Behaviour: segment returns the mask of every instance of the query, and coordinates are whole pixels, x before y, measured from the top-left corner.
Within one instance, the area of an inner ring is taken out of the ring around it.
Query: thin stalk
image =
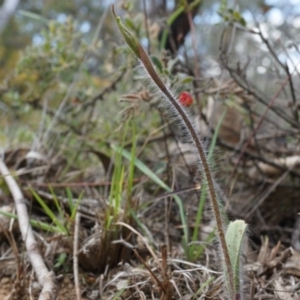
[[[173,107],[178,117],[182,122],[190,136],[196,148],[203,168],[203,175],[207,184],[209,197],[216,222],[217,232],[221,247],[222,254],[223,254],[225,270],[229,280],[229,294],[231,300],[236,299],[236,295],[233,271],[227,246],[223,226],[223,221],[218,201],[211,170],[210,170],[204,149],[196,131],[193,126],[186,112],[169,90],[163,82],[155,70],[148,55],[139,42],[127,29],[123,24],[119,16],[118,18],[114,12],[114,8],[112,5],[112,11],[116,20],[121,33],[123,36],[126,42],[143,65],[153,82],[163,94],[169,105]]]
[[[208,164],[204,149],[196,131],[193,126],[188,116],[185,111],[182,107],[174,97],[169,90],[165,85],[155,70],[153,66],[149,57],[142,47],[140,45],[140,59],[149,75],[155,84],[166,97],[174,108],[183,122],[197,150],[203,169],[203,174],[206,180],[207,184],[209,197],[212,205],[214,215],[216,222],[217,231],[222,250],[229,279],[230,283],[230,293],[231,299],[235,299],[234,277],[227,246],[223,227],[223,223],[216,192],[215,189],[212,174]]]

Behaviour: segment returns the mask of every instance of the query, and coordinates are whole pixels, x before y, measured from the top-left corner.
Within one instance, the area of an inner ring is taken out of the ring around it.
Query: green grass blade
[[[169,32],[169,28],[168,27],[170,27],[178,16],[183,12],[184,12],[184,7],[185,6],[181,5],[174,11],[168,19],[167,22],[167,26],[164,30],[163,33],[160,45],[160,48],[163,49],[165,48]]]
[[[198,257],[198,255],[195,255],[195,249],[199,247],[194,244],[194,242],[198,239],[199,233],[199,228],[201,223],[204,207],[206,199],[206,191],[207,187],[205,183],[201,185],[201,194],[197,212],[196,216],[195,227],[193,231],[192,238],[192,244],[189,253],[190,253],[190,257],[194,262]]]
[[[197,298],[207,285],[208,285],[216,278],[212,277],[210,278],[200,286],[200,287],[197,291],[195,295],[193,296],[192,300],[196,300]]]
[[[130,204],[130,199],[132,191],[134,176],[135,166],[134,161],[135,163],[136,151],[136,127],[134,122],[133,121],[132,136],[132,141],[131,154],[131,158],[129,162],[129,170],[127,186],[127,205]]]
[[[141,233],[145,236],[146,236],[150,244],[154,245],[155,243],[153,237],[147,228],[144,224],[139,218],[134,210],[131,210],[130,212],[132,217],[137,225],[141,229]]]
[[[60,221],[57,217],[52,211],[49,207],[41,198],[33,189],[30,189],[30,190],[34,197],[39,203],[45,212],[55,225],[59,228],[60,228],[61,232],[64,232],[67,236],[68,232],[66,228],[62,222],[60,222]]]
[[[115,210],[114,210],[116,214],[115,216],[119,215],[120,209],[121,209],[122,199],[122,192],[124,180],[125,169],[123,165],[121,167],[120,173],[118,177],[118,181],[116,183],[116,189],[115,194],[116,192],[115,199]]]
[[[211,160],[213,155],[217,140],[219,133],[220,128],[223,122],[225,116],[227,112],[227,110],[226,108],[222,115],[215,129],[214,133],[209,149],[208,158],[207,156],[209,163]]]
[[[158,185],[166,190],[166,191],[170,192],[173,190],[165,184],[158,176],[141,161],[137,158],[135,158],[134,163],[136,167],[154,182]],[[119,150],[122,155],[128,160],[132,159],[131,158],[131,153],[126,150],[118,146],[112,145],[111,144],[112,149],[116,151],[118,151]]]
[[[49,187],[50,192],[52,196],[56,207],[59,213],[59,215],[62,221],[63,219],[64,221],[64,212],[56,195],[53,190],[53,189],[49,184],[48,188]]]
[[[74,210],[73,195],[71,190],[68,186],[66,189],[67,199],[68,199],[68,203],[70,210],[70,214],[71,212],[71,215]]]
[[[204,253],[205,247],[206,246],[198,246],[194,254],[194,260],[196,260]],[[215,237],[215,230],[211,231],[213,232],[210,232],[206,239],[205,238],[204,245],[206,244],[206,245],[211,243]]]
[[[158,185],[164,189],[169,192],[172,192],[172,189],[168,186],[150,169],[141,161],[137,158],[135,158],[134,163],[136,167],[154,182]],[[180,216],[183,227],[184,236],[183,237],[183,244],[186,256],[188,257],[189,253],[188,252],[188,228],[185,214],[184,209],[181,198],[179,196],[175,195],[173,196],[176,202],[179,208]],[[132,158],[130,153],[126,150],[114,145],[111,146],[115,151],[119,150],[123,156],[124,157],[128,160]]]
[[[76,213],[83,197],[84,193],[84,191],[82,191],[79,196],[77,201],[75,205],[73,203],[73,207],[71,211],[71,215],[70,218],[72,221],[75,220]],[[74,202],[72,201],[71,201],[72,203]]]
[[[110,206],[113,210],[113,214],[115,218],[118,218],[122,202],[122,196],[124,180],[125,169],[123,165],[122,156],[121,150],[122,148],[118,149],[114,149],[116,153],[115,154],[114,172],[113,173],[110,192],[109,196],[109,200]],[[120,134],[121,145],[123,146],[125,143],[125,141],[127,134],[129,126],[129,122],[128,120],[125,124],[125,128],[124,129]],[[107,213],[110,214],[110,212]]]
[[[29,221],[31,225],[44,231],[63,234],[65,235],[66,234],[65,231],[63,231],[58,227],[50,225],[47,223],[36,220],[34,220],[30,219]],[[18,220],[18,216],[14,214],[6,212],[0,210],[0,214],[13,219]]]
[[[207,192],[207,186],[204,182],[201,187],[201,194],[197,212],[195,226],[192,237],[192,242],[191,248],[189,252],[190,253],[190,257],[194,260],[196,260],[203,251],[203,250],[202,246],[200,250],[196,251],[196,246],[198,249],[198,245],[197,247],[194,242],[198,239],[199,234],[199,230],[202,218]],[[226,114],[226,110],[225,110],[222,115],[217,125],[210,145],[208,155],[208,162],[210,162],[212,158],[216,144],[220,128]]]
[[[119,290],[116,294],[112,299],[113,300],[121,299],[119,297],[124,293],[125,289],[124,287],[123,289]]]
[[[160,49],[164,49],[165,48],[169,32],[169,28],[174,22],[178,17],[179,15],[185,11],[185,7],[184,5],[180,5],[169,17],[167,21],[167,25],[163,32],[161,41],[160,45]],[[191,9],[198,5],[203,1],[201,0],[195,0],[189,5],[189,9]]]

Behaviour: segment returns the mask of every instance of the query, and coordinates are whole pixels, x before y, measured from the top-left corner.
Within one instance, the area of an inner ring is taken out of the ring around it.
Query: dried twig
[[[53,271],[49,271],[46,266],[44,261],[38,248],[38,246],[34,236],[33,231],[29,222],[29,217],[24,197],[17,183],[13,177],[10,173],[6,165],[3,160],[0,160],[0,174],[2,174],[5,181],[13,197],[15,204],[18,218],[19,226],[21,232],[22,238],[25,243],[26,248],[29,259],[37,277],[39,284],[43,287],[38,300],[56,299],[58,289],[55,276]]]

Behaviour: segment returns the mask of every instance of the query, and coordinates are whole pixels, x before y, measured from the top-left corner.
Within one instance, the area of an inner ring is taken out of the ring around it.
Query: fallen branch
[[[41,255],[31,227],[29,221],[29,217],[24,197],[17,183],[13,177],[10,173],[4,161],[0,159],[0,173],[3,177],[13,197],[15,203],[19,226],[21,233],[23,241],[24,241],[28,256],[39,283],[42,287],[42,290],[39,296],[38,300],[56,299],[58,289],[54,272],[48,270]]]
[[[257,167],[253,167],[250,171],[250,177],[255,178],[257,178],[261,172],[268,176],[278,176],[285,172],[281,169],[263,162],[258,162]],[[300,166],[300,156],[296,155],[292,156],[291,156],[284,158],[278,158],[273,160],[274,164],[281,166],[289,170],[291,170],[299,166]]]

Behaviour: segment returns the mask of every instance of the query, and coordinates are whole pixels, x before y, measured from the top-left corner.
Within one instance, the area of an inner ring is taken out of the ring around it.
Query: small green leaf
[[[232,222],[231,221],[226,232],[226,242],[228,249],[231,263],[234,274],[235,287],[236,291],[237,292],[240,288],[240,282],[241,284],[240,275],[240,259],[243,240],[243,239],[247,225],[243,220],[236,220]]]
[[[57,269],[64,265],[66,262],[67,258],[67,254],[64,252],[62,253],[58,256],[58,257],[56,262],[54,266],[55,269]]]
[[[186,77],[181,80],[182,85],[183,84],[186,84],[192,82],[193,81],[193,77],[189,76]]]
[[[241,21],[239,22],[242,26],[246,26],[247,24],[244,18],[243,17],[239,20]]]
[[[155,56],[151,56],[151,60],[152,62],[157,68],[160,72],[161,74],[163,71],[163,66],[160,60]]]

